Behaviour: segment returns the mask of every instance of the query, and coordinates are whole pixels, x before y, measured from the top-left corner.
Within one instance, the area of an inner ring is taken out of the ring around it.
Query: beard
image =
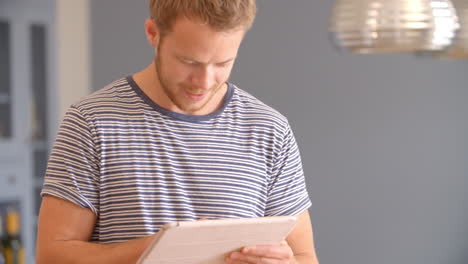
[[[161,58],[160,54],[160,46],[159,46],[154,60],[156,75],[162,90],[169,99],[171,103],[184,112],[190,114],[192,114],[206,107],[212,100],[215,94],[217,94],[220,90],[223,87],[224,83],[216,84],[209,88],[208,90],[195,87],[192,85],[183,83],[177,84],[172,84],[165,74],[163,70]],[[186,98],[182,95],[176,92],[181,90],[185,91],[191,94],[199,94],[206,93],[206,97],[201,101],[197,102],[191,101]]]

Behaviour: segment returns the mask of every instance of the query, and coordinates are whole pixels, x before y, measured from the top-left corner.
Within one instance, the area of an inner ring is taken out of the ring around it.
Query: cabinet
[[[52,51],[54,7],[47,1],[12,1],[6,0],[0,2],[0,205],[13,204],[18,207],[21,218],[21,235],[25,249],[27,263],[33,263],[38,214],[41,198],[39,194],[42,186],[51,139],[55,133],[51,119],[57,119],[53,114],[56,103],[51,81],[53,55]]]
[[[0,207],[1,205],[0,211],[5,217],[6,209],[12,206],[17,210],[21,216],[21,237],[25,250],[27,263],[32,263],[34,242],[34,232],[35,218],[33,212],[33,200],[32,193],[27,190],[32,190],[32,185],[27,176],[31,174],[29,170],[30,165],[27,158],[28,154],[25,149],[17,153],[21,153],[21,155],[14,160],[22,160],[22,163],[10,163],[0,162]]]
[[[10,69],[11,64],[10,55],[10,49],[11,51],[10,42],[11,35],[10,24],[5,20],[0,20],[0,88],[0,139],[4,139],[11,138],[12,134],[12,126],[11,109],[12,105]]]
[[[0,0],[0,206],[12,203],[18,206],[21,214],[21,234],[25,248],[27,263],[34,263],[34,258],[37,220],[41,199],[40,195],[48,157],[61,118],[70,104],[90,92],[89,6],[89,0],[72,1],[68,0]]]

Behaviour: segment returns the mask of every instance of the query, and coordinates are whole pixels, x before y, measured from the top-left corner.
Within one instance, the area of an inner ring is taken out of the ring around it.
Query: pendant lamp
[[[437,55],[445,57],[454,58],[461,58],[468,59],[468,0],[451,0],[456,10],[459,19],[460,27],[456,35],[452,45],[445,50],[438,54]]]
[[[394,53],[442,50],[452,44],[456,31],[459,27],[458,17],[451,1],[447,0],[337,0],[336,4],[333,10],[330,28],[334,42],[340,49],[348,50],[354,53]]]

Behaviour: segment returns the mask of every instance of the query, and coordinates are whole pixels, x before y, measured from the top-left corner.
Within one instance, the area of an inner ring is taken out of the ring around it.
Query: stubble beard
[[[162,64],[160,56],[159,47],[158,48],[157,53],[154,60],[156,75],[158,81],[162,90],[172,103],[178,108],[188,114],[194,113],[202,109],[213,99],[214,95],[218,93],[222,87],[223,87],[224,83],[222,83],[209,89],[207,97],[203,103],[199,104],[194,103],[192,104],[188,103],[184,103],[179,99],[181,95],[177,96],[170,88],[169,82],[164,78],[162,70]],[[190,87],[182,86],[182,89],[194,94],[199,93],[200,89],[194,87]]]

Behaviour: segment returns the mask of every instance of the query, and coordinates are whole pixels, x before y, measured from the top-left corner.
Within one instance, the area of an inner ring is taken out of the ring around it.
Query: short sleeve
[[[66,114],[62,123],[48,162],[47,170],[41,195],[51,195],[74,203],[84,208],[91,209],[97,216],[99,211],[98,205],[99,195],[99,165],[95,142],[90,125],[78,108],[72,106]]]
[[[296,215],[308,209],[312,205],[307,191],[305,181],[300,154],[294,135],[289,125],[288,124],[284,132],[283,140],[275,157],[272,173],[268,188],[268,193],[267,204],[265,212],[265,216],[287,215]]]

